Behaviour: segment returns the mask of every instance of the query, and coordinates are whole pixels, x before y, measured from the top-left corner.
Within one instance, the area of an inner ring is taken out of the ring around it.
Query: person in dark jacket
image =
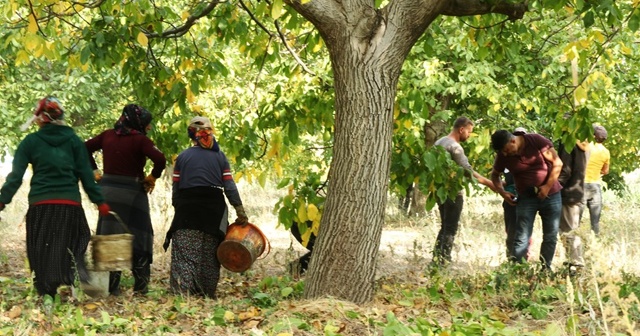
[[[34,286],[40,296],[55,296],[60,285],[73,285],[77,275],[81,282],[89,281],[89,276],[85,266],[84,256],[89,243],[91,234],[81,202],[81,196],[78,182],[80,181],[90,200],[98,206],[100,216],[106,216],[110,211],[94,178],[83,142],[64,121],[64,110],[61,104],[56,98],[48,97],[39,101],[32,118],[23,126],[23,130],[27,129],[34,120],[38,124],[39,130],[26,136],[19,145],[14,155],[12,169],[0,191],[0,211],[11,201],[21,185],[27,167],[31,163],[33,173],[28,197],[29,205],[26,217],[26,243],[29,265],[34,275]]]
[[[132,272],[134,279],[134,293],[144,294],[148,292],[148,284],[150,280],[153,251],[153,229],[150,215],[148,193],[152,192],[156,179],[160,177],[166,166],[165,156],[146,135],[152,119],[150,112],[136,104],[129,104],[124,107],[121,115],[114,127],[85,142],[86,147],[90,154],[102,150],[104,176],[100,172],[94,157],[90,156],[91,165],[101,186],[107,202],[124,223],[119,223],[117,218],[110,216],[101,218],[98,223],[97,234],[101,235],[118,234],[129,232],[134,236],[132,262]],[[120,289],[121,271],[110,272],[109,293],[118,296]],[[151,173],[146,176],[144,170],[148,158],[154,163]]]
[[[562,143],[559,144],[559,156],[563,163],[562,169],[558,178],[559,183],[562,185],[561,195],[562,199],[562,209],[559,228],[561,236],[567,252],[567,257],[570,269],[574,270],[584,266],[584,263],[581,238],[576,234],[575,230],[579,228],[580,222],[580,211],[583,205],[585,173],[588,158],[587,151],[588,142],[577,142],[569,153]]]
[[[217,251],[225,236],[228,225],[228,213],[225,197],[234,208],[237,215],[236,224],[246,225],[248,221],[237,187],[233,179],[228,159],[220,149],[213,132],[211,122],[206,117],[195,117],[189,122],[188,135],[194,145],[180,153],[174,165],[172,198],[175,214],[170,229],[167,233],[164,245],[165,251],[171,244],[171,258],[170,287],[173,292],[215,298],[220,274],[221,265],[217,257]]]

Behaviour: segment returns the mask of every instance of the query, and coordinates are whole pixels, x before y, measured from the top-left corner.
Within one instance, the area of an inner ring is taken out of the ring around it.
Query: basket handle
[[[131,233],[127,226],[126,226],[124,222],[117,213],[113,211],[109,211],[109,214],[113,215],[124,230],[125,232],[130,234]]]

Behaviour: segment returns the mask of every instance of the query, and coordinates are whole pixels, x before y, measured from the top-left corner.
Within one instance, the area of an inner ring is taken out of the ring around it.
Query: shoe
[[[572,277],[574,277],[578,275],[583,271],[581,270],[585,267],[582,265],[577,265],[571,264],[569,267],[569,275]]]
[[[139,290],[133,291],[133,294],[139,296],[146,296],[144,295],[148,294],[148,289],[144,289],[146,290]]]

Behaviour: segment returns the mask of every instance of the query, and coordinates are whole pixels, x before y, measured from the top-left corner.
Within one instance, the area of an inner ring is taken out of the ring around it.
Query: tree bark
[[[311,0],[303,4],[298,0],[284,0],[319,30],[327,46],[331,59],[335,82],[335,127],[333,160],[329,172],[329,186],[319,234],[314,249],[305,286],[305,298],[331,296],[361,304],[373,299],[376,263],[382,230],[388,190],[393,120],[393,109],[401,67],[409,51],[433,20],[446,11],[447,15],[467,13],[470,5],[475,4],[473,14],[492,12],[481,0],[392,0],[383,9],[376,9],[373,0]],[[509,7],[497,6],[501,12],[508,11]]]

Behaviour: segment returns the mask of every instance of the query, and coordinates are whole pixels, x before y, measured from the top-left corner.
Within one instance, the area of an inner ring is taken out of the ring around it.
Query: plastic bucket
[[[237,224],[232,224],[228,227],[225,239],[218,248],[217,255],[218,259],[222,266],[230,271],[239,273],[248,270],[257,259],[267,251],[263,258],[270,252],[270,244],[266,237],[257,226],[249,223],[245,227]]]
[[[92,247],[93,271],[120,271],[132,268],[133,241],[134,236],[129,233],[126,226],[115,212],[109,212],[115,217],[126,233],[121,234],[99,235],[95,235],[91,237]]]

